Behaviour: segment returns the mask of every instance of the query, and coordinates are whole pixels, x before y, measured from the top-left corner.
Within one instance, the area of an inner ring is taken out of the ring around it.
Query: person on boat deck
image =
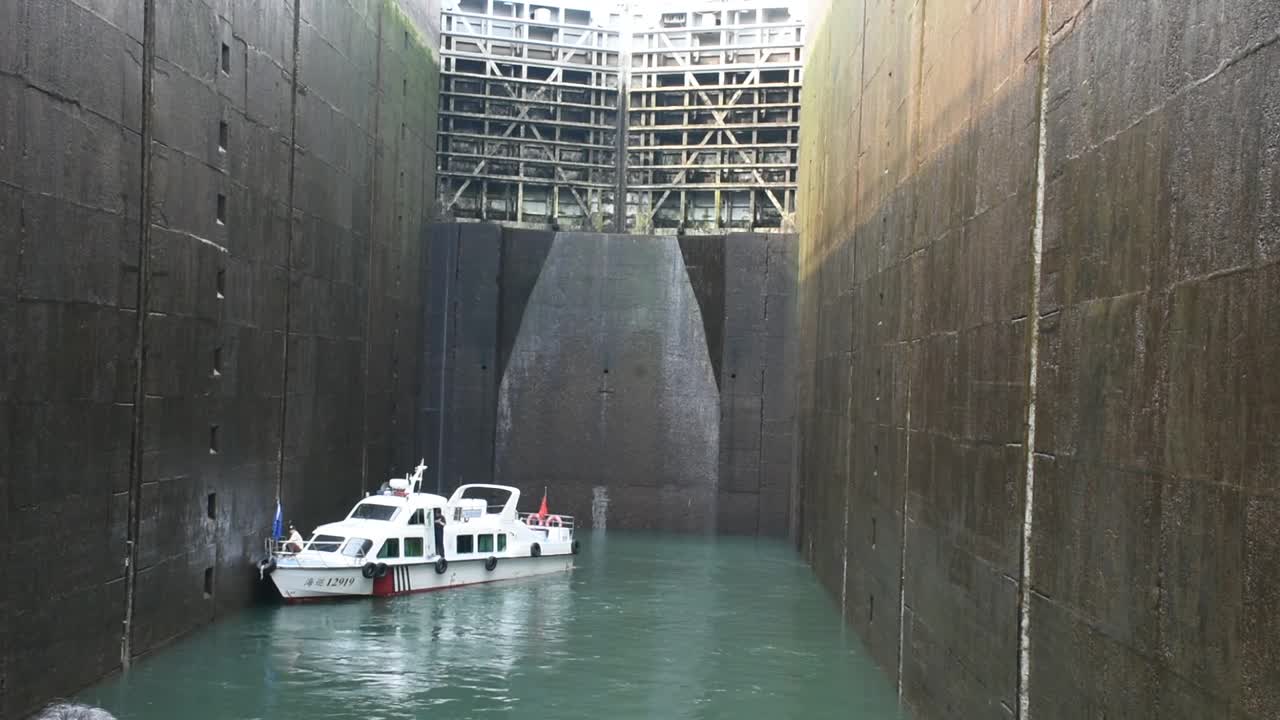
[[[290,522],[289,527],[290,534],[286,544],[286,550],[295,553],[301,552],[303,548],[304,540],[294,525]]]
[[[443,558],[444,540],[444,534],[445,520],[443,512],[439,507],[434,510],[435,517],[434,526],[435,547],[437,555]]]

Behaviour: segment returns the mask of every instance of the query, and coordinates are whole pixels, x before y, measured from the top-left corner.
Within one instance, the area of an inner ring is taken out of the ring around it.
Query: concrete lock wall
[[[522,488],[525,509],[535,509],[545,486],[552,511],[575,516],[579,527],[784,535],[790,511],[793,411],[795,238],[777,234],[670,237],[570,233],[502,228],[496,225],[439,223],[428,228],[424,242],[429,260],[419,443],[430,467],[429,482],[446,494],[462,483],[497,481]]]
[[[0,6],[0,498],[4,582],[0,589],[0,717],[20,717],[51,696],[68,694],[248,600],[258,575],[249,568],[269,531],[279,486],[287,517],[305,529],[346,510],[363,490],[411,467],[420,347],[420,230],[432,192],[438,72],[427,27],[421,29],[391,0],[352,3],[311,0],[8,0]]]
[[[1135,2],[1074,0],[969,2],[830,2],[807,50],[801,161],[797,543],[918,718],[1025,717],[1270,718],[1280,716],[1280,496],[1280,387],[1273,365],[1280,345],[1280,165],[1275,151],[1280,138],[1280,11],[1274,2]]]

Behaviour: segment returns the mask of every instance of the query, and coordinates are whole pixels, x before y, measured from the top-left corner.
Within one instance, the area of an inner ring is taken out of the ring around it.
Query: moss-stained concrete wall
[[[1280,349],[1280,157],[1280,11],[1272,1],[1206,2],[868,0],[832,3],[813,18],[802,112],[798,439],[799,545],[916,716],[937,718],[1022,717],[1280,717],[1280,624],[1280,382],[1271,368]]]
[[[0,717],[21,717],[50,696],[66,695],[249,600],[258,575],[250,567],[271,525],[278,490],[288,517],[305,530],[347,508],[362,490],[412,466],[423,259],[419,239],[433,185],[438,64],[421,3],[407,0],[10,0],[0,4],[0,522],[4,579],[0,592]]]

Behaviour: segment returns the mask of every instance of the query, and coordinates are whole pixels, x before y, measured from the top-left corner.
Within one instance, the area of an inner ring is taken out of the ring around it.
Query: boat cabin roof
[[[482,500],[490,513],[504,512],[508,507],[514,510],[520,498],[520,492],[516,487],[492,484],[469,484],[458,487],[447,501],[450,506],[461,506],[464,500]]]
[[[343,520],[318,526],[313,533],[318,534],[366,537],[377,540],[387,535],[397,533],[403,526],[432,523],[430,511],[436,508],[443,508],[451,522],[463,515],[469,521],[485,523],[516,520],[520,491],[514,487],[489,484],[469,484],[461,486],[447,499],[441,495],[386,489],[361,499]]]

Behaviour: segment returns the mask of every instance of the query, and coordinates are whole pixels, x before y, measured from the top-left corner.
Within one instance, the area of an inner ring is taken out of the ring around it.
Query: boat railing
[[[353,563],[351,558],[344,556],[337,556],[331,559],[322,554],[305,556],[296,555],[280,557],[277,561],[279,567],[295,567],[305,569],[348,569],[358,566]]]
[[[517,514],[520,520],[530,527],[562,527],[572,530],[575,526],[574,516],[549,514],[545,518],[539,517],[537,512],[522,512]]]
[[[267,538],[264,543],[267,554],[272,557],[285,556],[291,556],[297,553],[298,542],[284,539],[275,539]],[[305,547],[306,543],[301,544]]]
[[[313,552],[303,556],[295,549],[298,543],[285,540],[268,540],[268,550],[271,556],[275,558],[278,564],[283,562],[286,567],[296,567],[310,569],[336,569],[349,568],[356,564],[352,561],[363,558],[354,558],[334,552]],[[313,543],[309,541],[302,543],[304,551],[315,549],[310,547]]]

